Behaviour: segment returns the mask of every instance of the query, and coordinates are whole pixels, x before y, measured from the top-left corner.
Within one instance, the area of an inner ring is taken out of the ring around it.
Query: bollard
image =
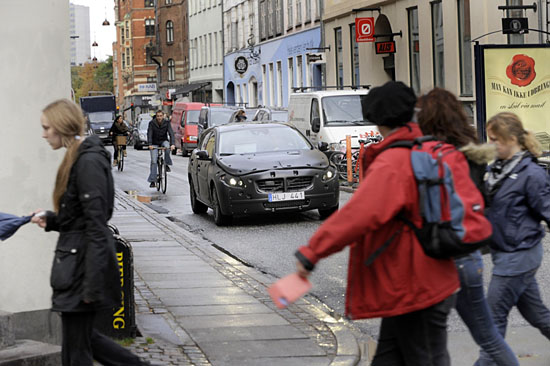
[[[116,245],[116,257],[119,268],[121,291],[121,303],[111,309],[108,309],[98,312],[95,321],[95,327],[104,334],[110,337],[119,339],[128,338],[135,338],[137,333],[137,328],[135,318],[133,267],[133,256],[132,249],[128,241],[119,235],[114,234]]]
[[[351,137],[350,135],[346,135],[346,155],[347,175],[347,180],[350,185],[353,183],[353,172],[352,163],[351,142]]]

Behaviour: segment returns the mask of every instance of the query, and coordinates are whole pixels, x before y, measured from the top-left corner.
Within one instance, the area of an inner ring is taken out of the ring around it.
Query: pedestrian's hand
[[[36,216],[36,214],[43,211],[42,209],[38,209],[34,211],[29,215],[32,215],[31,222],[37,224],[39,227],[44,228],[46,227],[46,217],[44,216]]]
[[[171,145],[170,148],[172,150],[176,149],[175,148],[175,145]]]
[[[300,277],[307,278],[308,278],[311,273],[311,272],[306,269],[300,261],[297,261],[296,263],[297,273]]]

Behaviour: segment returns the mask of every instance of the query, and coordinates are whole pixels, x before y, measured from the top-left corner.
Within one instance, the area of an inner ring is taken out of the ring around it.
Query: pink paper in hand
[[[290,304],[296,301],[310,290],[312,286],[308,280],[295,273],[293,273],[277,281],[268,288],[268,292],[278,308],[285,308]]]

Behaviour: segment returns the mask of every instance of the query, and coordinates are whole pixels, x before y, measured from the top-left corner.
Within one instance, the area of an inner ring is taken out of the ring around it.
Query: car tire
[[[190,198],[192,210],[194,214],[203,214],[207,212],[208,208],[208,207],[201,202],[197,200],[197,198],[192,181],[192,177],[189,177],[189,186]]]
[[[212,207],[214,214],[214,221],[217,226],[225,226],[230,224],[232,220],[232,216],[223,214],[221,211],[221,209],[217,192],[215,186],[212,186],[211,196],[212,196]]]
[[[334,206],[334,207],[326,209],[318,209],[318,211],[320,218],[324,220],[325,219],[332,215],[332,214],[338,210],[339,206],[339,205]]]
[[[182,146],[182,150],[181,148],[182,154],[181,153],[182,157],[187,157],[189,154],[186,148]]]
[[[134,148],[135,150],[139,150],[140,148],[140,147],[137,141],[134,143]]]

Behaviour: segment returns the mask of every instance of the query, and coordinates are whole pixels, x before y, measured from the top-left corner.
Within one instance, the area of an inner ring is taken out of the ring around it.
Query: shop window
[[[433,65],[434,85],[438,87],[445,88],[444,52],[444,38],[442,2],[438,1],[431,3],[432,29],[432,49]]]
[[[418,14],[418,8],[415,7],[408,9],[408,22],[409,44],[409,57],[410,79],[410,85],[417,94],[420,92],[420,70],[419,47],[419,37]]]
[[[472,60],[470,10],[470,0],[458,0],[458,5],[459,47],[459,56],[461,84],[461,96],[473,96],[473,73]]]

